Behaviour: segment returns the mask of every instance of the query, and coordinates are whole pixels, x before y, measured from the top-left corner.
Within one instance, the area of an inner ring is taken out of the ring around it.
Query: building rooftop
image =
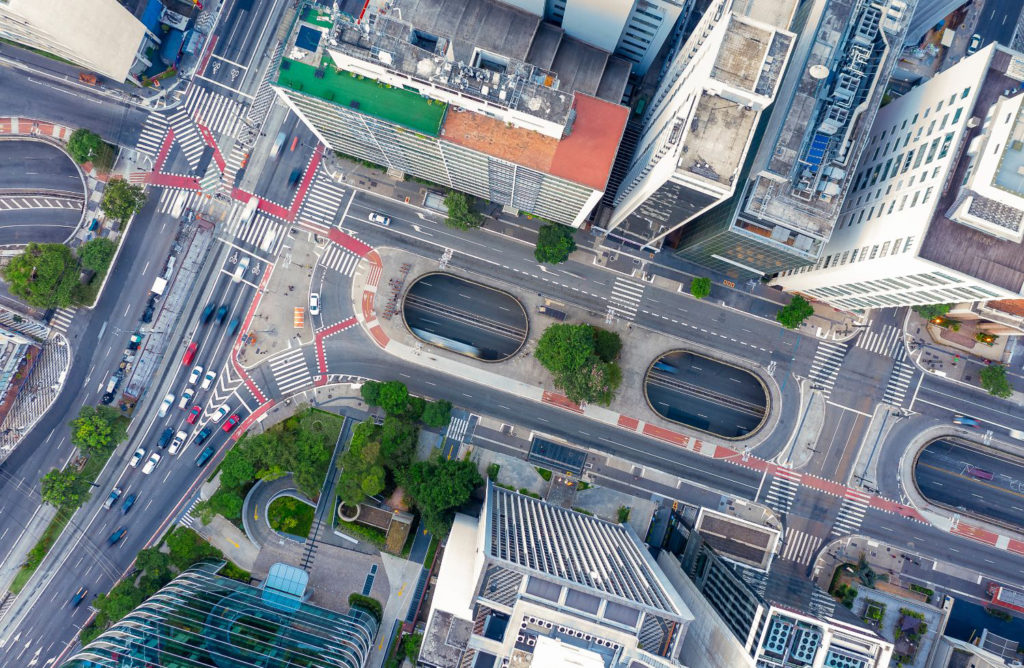
[[[722,556],[765,571],[770,564],[778,543],[779,531],[757,525],[751,522],[706,508],[702,508],[694,528],[700,533],[704,540]]]
[[[712,70],[712,78],[734,87],[750,91],[754,90],[761,73],[765,54],[769,47],[773,32],[739,19],[734,14],[731,18]]]
[[[746,106],[706,92],[701,97],[690,123],[690,130],[687,134],[677,164],[677,169],[688,173],[692,176],[727,187],[731,186],[740,168],[748,147],[753,129],[760,113]]]

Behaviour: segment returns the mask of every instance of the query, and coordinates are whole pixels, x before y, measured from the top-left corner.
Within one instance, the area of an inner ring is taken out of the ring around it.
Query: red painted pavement
[[[218,38],[218,36],[213,36],[210,40],[203,57],[203,61],[197,71],[201,76],[205,75],[205,69],[207,66]]]
[[[639,420],[635,418],[629,417],[624,415],[620,415],[618,419],[618,426],[634,431],[638,429],[639,424]]]
[[[390,340],[384,331],[382,327],[378,325],[375,325],[370,328],[370,333],[372,337],[381,348],[386,348]]]
[[[323,144],[318,144],[303,177],[302,181],[294,198],[290,207],[288,220],[293,221],[309,188],[323,154],[324,148]]]
[[[217,164],[220,171],[224,172],[226,168],[226,163],[212,134],[209,129],[197,121],[196,120],[196,125],[207,145],[213,147],[214,151],[213,158]]]
[[[984,529],[961,522],[951,529],[951,533],[969,538],[991,545],[995,545],[998,539],[998,534],[988,531]]]
[[[258,210],[288,221],[291,221],[289,210],[278,204],[262,198],[258,198],[259,200]],[[232,198],[242,202],[248,202],[254,194],[239,188],[234,188],[232,192]]]
[[[154,186],[183,188],[193,190],[199,190],[200,186],[199,182],[196,178],[176,175],[152,172],[147,179],[147,183]]]
[[[686,435],[655,425],[649,423],[644,425],[642,432],[645,435],[649,436],[677,445],[685,446],[688,445],[690,438]]]
[[[322,373],[326,370],[326,357],[323,345],[323,340],[328,337],[351,326],[358,321],[354,316],[347,319],[320,331],[315,334],[315,340],[316,352],[319,365],[319,370],[322,374],[318,386],[326,383],[326,374]]]
[[[1012,552],[1019,554],[1024,555],[1024,541],[1013,539],[1009,539],[1007,549]]]
[[[262,404],[267,403],[267,398],[261,391],[242,366],[237,360],[237,353],[240,348],[240,343],[248,330],[253,320],[264,290],[269,280],[273,266],[268,263],[260,283],[256,296],[251,303],[243,323],[239,337],[232,349],[231,360],[236,369],[255,398]]]
[[[544,391],[542,397],[543,402],[577,413],[582,414],[583,412],[582,408],[577,404],[573,402],[564,395],[548,391]]]
[[[153,172],[156,173],[161,172],[174,139],[174,134],[173,129],[168,129],[162,145],[154,163]]]
[[[824,479],[816,476],[804,474],[802,477],[802,482],[805,486],[839,497],[843,497],[848,489],[845,485],[829,480]]]
[[[258,418],[268,411],[277,403],[274,399],[260,405],[253,413],[246,417],[232,433],[230,438],[236,442],[244,433],[244,432],[256,422]]]
[[[337,244],[361,257],[365,257],[371,252],[372,248],[358,239],[347,234],[336,228],[331,228],[329,235],[330,240]]]

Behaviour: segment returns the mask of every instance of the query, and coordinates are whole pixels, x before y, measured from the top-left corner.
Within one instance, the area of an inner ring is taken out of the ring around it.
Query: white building
[[[641,136],[627,172],[615,196],[615,209],[606,226],[609,231],[620,228],[616,234],[648,246],[659,246],[665,236],[734,195],[739,180],[738,175],[752,144],[762,113],[774,101],[796,37],[787,30],[797,3],[793,0],[754,0],[750,2],[716,0],[706,10],[687,41],[678,48],[664,70],[661,82],[649,104]]]
[[[1024,75],[1024,56],[993,44],[885,106],[879,112],[833,235],[816,264],[782,272],[775,281],[787,291],[799,292],[842,309],[855,309],[1019,297],[1024,283],[1024,97],[1020,93]]]
[[[145,49],[160,42],[135,16],[115,0],[0,0],[0,37],[54,54],[117,82],[124,82],[136,60],[145,58]]]
[[[644,75],[681,16],[693,4],[693,0],[505,0],[510,4],[559,25],[568,35],[605,51],[611,52],[633,63],[633,73]]]

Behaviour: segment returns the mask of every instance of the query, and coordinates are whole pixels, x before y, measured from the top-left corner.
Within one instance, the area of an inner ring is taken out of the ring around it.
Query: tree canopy
[[[794,329],[800,325],[805,320],[813,314],[813,306],[805,299],[799,295],[794,295],[789,303],[778,311],[776,317],[777,321],[787,328]]]
[[[427,404],[422,412],[421,419],[423,423],[430,427],[441,428],[446,426],[450,423],[452,406],[451,402],[444,400],[439,400]]]
[[[615,361],[621,348],[621,341],[617,334],[598,329],[589,325],[556,324],[547,328],[539,340],[534,354],[544,367],[552,373],[555,385],[564,390],[569,399],[577,403],[585,401],[608,405],[621,381],[621,370]]]
[[[88,456],[105,454],[109,452],[120,442],[127,438],[126,421],[120,414],[118,410],[109,406],[101,405],[97,406],[83,406],[80,410],[78,417],[71,421],[71,442],[84,454]]]
[[[929,320],[946,315],[952,308],[952,304],[929,304],[927,305],[916,305],[911,307],[912,310],[924,318]]]
[[[436,535],[443,535],[450,527],[455,510],[468,501],[474,488],[480,485],[483,481],[474,462],[467,460],[450,460],[438,457],[427,461],[420,461],[413,463],[401,480],[405,491],[421,514],[424,527]]]
[[[86,242],[77,248],[77,253],[83,266],[94,271],[99,274],[103,274],[108,270],[117,248],[117,243],[107,238],[99,237]]]
[[[67,507],[77,507],[83,500],[84,491],[77,471],[72,469],[60,470],[55,468],[44,475],[41,481],[41,496],[43,501],[58,508]]]
[[[109,180],[105,188],[100,205],[101,209],[107,218],[123,222],[128,220],[141,210],[147,199],[143,186],[130,183],[120,178]]]
[[[1009,398],[1013,393],[1013,388],[1006,375],[1006,369],[1002,365],[994,364],[990,364],[982,369],[980,373],[980,380],[982,387],[988,391],[991,395],[1002,398]]]
[[[711,279],[707,277],[694,277],[691,282],[690,289],[691,295],[698,299],[702,299],[710,295],[711,289]]]
[[[75,161],[80,164],[92,162],[94,166],[104,171],[108,170],[113,166],[114,150],[110,145],[103,141],[99,135],[83,128],[79,128],[72,132],[69,138],[67,146],[68,152]]]
[[[30,243],[20,255],[15,256],[3,270],[3,277],[8,283],[11,293],[26,301],[29,305],[40,308],[69,307],[73,302],[73,294],[79,278],[78,262],[71,250],[62,244],[44,244]]]
[[[463,230],[478,228],[483,225],[483,216],[473,208],[473,198],[461,192],[450,190],[443,200],[448,211],[448,215],[445,222],[450,227]]]
[[[554,264],[565,262],[576,248],[576,244],[573,237],[574,230],[568,226],[552,223],[544,225],[539,229],[539,233],[534,254],[535,258],[538,262]]]
[[[380,388],[379,398],[380,404],[388,413],[403,413],[407,410],[409,396],[408,391],[405,385],[399,381],[389,381],[382,384]]]

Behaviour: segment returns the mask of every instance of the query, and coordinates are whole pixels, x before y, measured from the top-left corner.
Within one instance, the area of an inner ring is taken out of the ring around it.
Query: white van
[[[231,281],[238,284],[244,276],[248,268],[250,259],[247,255],[241,258],[236,267]]]

